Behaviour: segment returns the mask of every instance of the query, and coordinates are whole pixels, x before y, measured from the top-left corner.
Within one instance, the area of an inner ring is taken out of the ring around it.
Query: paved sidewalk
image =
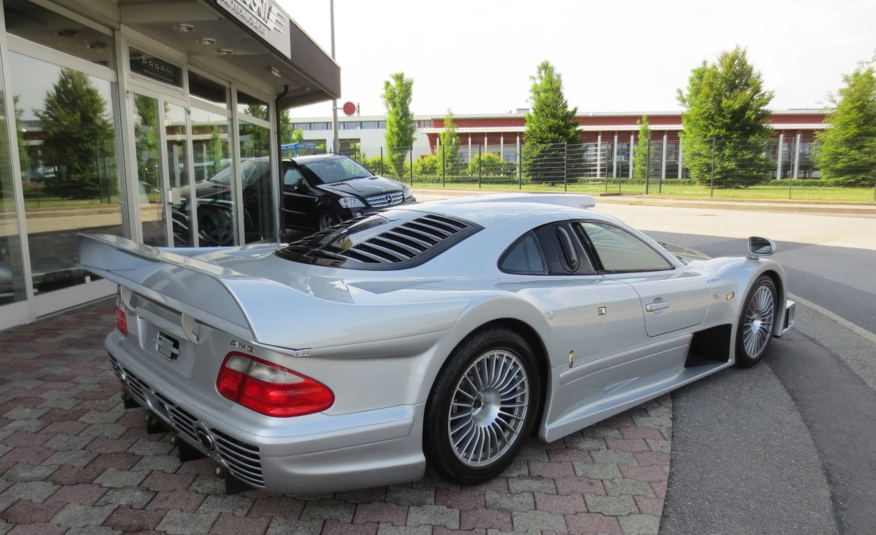
[[[864,204],[838,203],[834,204],[806,201],[797,202],[791,201],[774,201],[758,199],[731,199],[685,198],[638,195],[595,195],[598,204],[620,204],[646,206],[658,206],[682,208],[700,208],[720,210],[751,211],[785,212],[876,217],[876,204],[868,205]],[[520,190],[502,189],[446,188],[424,187],[414,186],[413,191],[416,196],[424,195],[428,197],[447,197],[499,193],[518,193]],[[521,191],[525,193],[564,193],[560,189],[556,191]]]
[[[238,535],[258,534],[335,535],[501,535],[506,532],[635,535],[657,534],[667,484],[671,439],[671,402],[668,395],[549,445],[533,439],[520,457],[502,476],[482,486],[459,488],[433,476],[407,485],[328,494],[283,496],[257,491],[226,497],[223,483],[213,475],[214,463],[208,459],[180,464],[167,434],[147,435],[142,409],[123,410],[119,386],[103,350],[103,337],[114,325],[114,305],[109,300],[85,308],[0,333],[0,522],[0,534],[104,534],[124,532],[208,533]]]

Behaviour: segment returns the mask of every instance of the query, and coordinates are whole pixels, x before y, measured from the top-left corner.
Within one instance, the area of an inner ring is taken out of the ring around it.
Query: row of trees
[[[737,48],[722,52],[714,62],[704,62],[691,71],[686,88],[677,90],[677,100],[684,109],[682,115],[683,131],[680,135],[685,165],[692,179],[728,187],[756,184],[773,177],[776,164],[771,156],[773,132],[769,125],[771,114],[769,107],[775,92],[765,89],[762,74],[749,62],[745,48]],[[845,186],[872,186],[876,177],[876,74],[873,59],[844,77],[844,87],[829,97],[834,107],[827,119],[829,126],[817,135],[813,158],[824,179]],[[570,107],[564,95],[562,77],[549,62],[543,61],[530,79],[531,84],[522,158],[524,168],[532,181],[553,180],[541,172],[562,166],[563,152],[545,149],[554,144],[580,144],[576,107]],[[413,81],[400,71],[384,83],[383,101],[387,112],[387,170],[399,177],[404,175],[407,150],[413,145],[415,129],[411,108]],[[448,109],[435,158],[450,169],[460,169],[459,137],[452,113]],[[645,179],[651,134],[647,116],[638,121],[640,127],[637,146],[633,148],[634,178]],[[431,160],[420,165],[427,171],[435,167]]]

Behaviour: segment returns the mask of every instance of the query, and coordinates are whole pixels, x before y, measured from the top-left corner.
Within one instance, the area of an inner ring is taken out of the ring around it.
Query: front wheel
[[[424,450],[429,464],[447,480],[464,485],[481,483],[499,475],[518,455],[533,427],[540,398],[540,382],[539,369],[532,350],[522,337],[506,329],[494,328],[471,335],[456,348],[439,374],[427,403],[424,436]]]
[[[736,354],[736,365],[742,367],[750,367],[760,361],[770,345],[776,315],[777,293],[775,285],[769,276],[760,276],[755,283],[747,296],[737,329]]]
[[[339,222],[338,218],[328,211],[322,211],[316,218],[318,231],[324,231],[330,228]]]

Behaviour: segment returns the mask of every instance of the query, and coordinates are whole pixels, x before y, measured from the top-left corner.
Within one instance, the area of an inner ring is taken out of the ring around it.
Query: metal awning
[[[117,0],[120,23],[162,43],[219,72],[228,66],[273,87],[279,108],[287,108],[324,101],[340,97],[340,67],[272,0]],[[214,43],[207,45],[196,42],[202,38],[215,39]],[[188,25],[194,28],[187,32],[179,31],[180,25]],[[223,55],[219,50],[232,52]]]

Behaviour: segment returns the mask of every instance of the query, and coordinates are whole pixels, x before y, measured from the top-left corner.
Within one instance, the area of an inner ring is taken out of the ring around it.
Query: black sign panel
[[[180,67],[163,60],[136,50],[132,48],[131,51],[130,66],[131,72],[157,81],[178,87],[183,87],[183,69]]]

